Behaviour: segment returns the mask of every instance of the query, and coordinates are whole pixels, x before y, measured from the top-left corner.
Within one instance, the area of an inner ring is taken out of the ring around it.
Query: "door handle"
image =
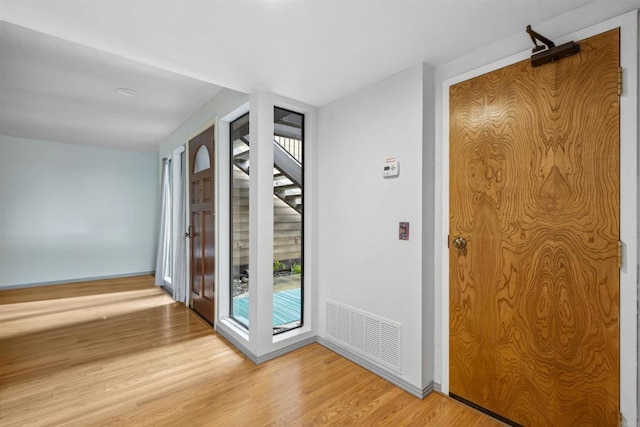
[[[192,238],[193,236],[193,226],[189,226],[187,230],[188,230],[184,235],[185,238]]]
[[[457,236],[452,242],[452,246],[457,249],[459,254],[466,256],[467,252],[467,244],[466,239],[460,236]]]
[[[466,240],[462,237],[459,236],[454,239],[452,243],[454,247],[460,250],[465,249],[466,247]]]

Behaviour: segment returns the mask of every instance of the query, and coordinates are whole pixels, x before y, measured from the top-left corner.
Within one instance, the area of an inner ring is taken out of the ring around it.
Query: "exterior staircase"
[[[274,194],[288,205],[295,209],[297,212],[302,213],[303,206],[302,183],[302,168],[301,159],[297,158],[301,150],[295,147],[296,141],[299,145],[299,140],[293,139],[289,137],[291,135],[278,135],[277,132],[273,142],[274,150],[274,165],[273,176]],[[247,125],[238,129],[233,136],[233,162],[236,167],[249,175],[250,163],[249,158],[250,138]]]
[[[289,265],[293,262],[298,262],[301,254],[303,195],[302,185],[303,175],[300,141],[299,136],[295,138],[290,132],[276,127],[276,134],[273,141],[274,153],[273,185],[274,191],[274,260],[282,261],[285,265]],[[234,260],[234,265],[243,266],[248,263],[248,208],[250,161],[249,156],[251,143],[249,133],[248,121],[246,125],[238,127],[233,133],[233,141],[232,150],[234,170],[234,199],[237,198],[234,213],[234,221],[241,221],[234,226],[234,240],[238,246],[233,256],[239,258]]]

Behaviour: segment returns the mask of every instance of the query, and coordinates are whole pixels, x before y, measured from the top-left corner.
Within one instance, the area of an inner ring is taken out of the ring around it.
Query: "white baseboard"
[[[228,341],[237,349],[242,353],[250,360],[255,364],[258,364],[258,360],[257,356],[252,353],[249,349],[247,349],[243,343],[235,337],[235,335],[228,332],[225,327],[224,327],[217,323],[215,330],[217,334],[221,335],[224,339]]]
[[[317,337],[317,342],[327,348],[366,369],[378,376],[388,381],[416,397],[422,399],[434,390],[434,382],[430,381],[428,384],[421,388],[415,386],[391,371],[383,368],[367,360],[363,357],[332,341],[321,337]]]
[[[316,342],[316,337],[314,336],[292,344],[272,352],[268,353],[257,358],[256,364],[260,364],[268,361],[288,353]]]
[[[234,335],[228,332],[225,327],[216,326],[216,332],[228,341],[256,365],[261,364],[311,344],[316,343],[316,337],[314,336],[279,349],[261,356],[257,356],[243,345]]]
[[[393,372],[385,369],[367,360],[361,356],[337,344],[330,340],[315,336],[261,356],[259,357],[254,354],[241,343],[234,335],[230,333],[223,327],[217,327],[216,332],[229,342],[246,356],[251,361],[256,364],[260,364],[281,356],[310,344],[316,342],[334,352],[395,385],[416,397],[422,399],[435,390],[435,384],[432,380],[425,387],[419,388],[408,382]]]

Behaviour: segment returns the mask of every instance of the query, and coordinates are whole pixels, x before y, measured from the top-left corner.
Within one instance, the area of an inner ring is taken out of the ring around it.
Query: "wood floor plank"
[[[461,425],[496,426],[500,423],[437,392],[420,400],[318,344],[313,344],[261,365],[255,365],[218,335],[185,306],[176,302],[154,285],[152,277],[138,277],[35,288],[0,291],[0,424],[4,426],[107,425],[122,426],[197,425],[251,426],[364,425]]]

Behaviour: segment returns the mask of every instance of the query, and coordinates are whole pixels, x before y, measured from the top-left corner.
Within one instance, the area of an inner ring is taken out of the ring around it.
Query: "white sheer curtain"
[[[161,211],[160,226],[157,253],[155,276],[155,284],[163,287],[165,278],[168,272],[170,252],[171,226],[171,200],[170,177],[170,158],[163,158],[161,194]]]
[[[173,227],[174,231],[173,238],[173,275],[172,279],[173,289],[173,298],[177,301],[187,303],[187,283],[186,260],[186,240],[185,236],[186,226],[186,199],[185,191],[186,169],[185,150],[184,146],[175,150],[173,154],[172,164],[173,182],[173,198],[174,202],[173,209]]]

